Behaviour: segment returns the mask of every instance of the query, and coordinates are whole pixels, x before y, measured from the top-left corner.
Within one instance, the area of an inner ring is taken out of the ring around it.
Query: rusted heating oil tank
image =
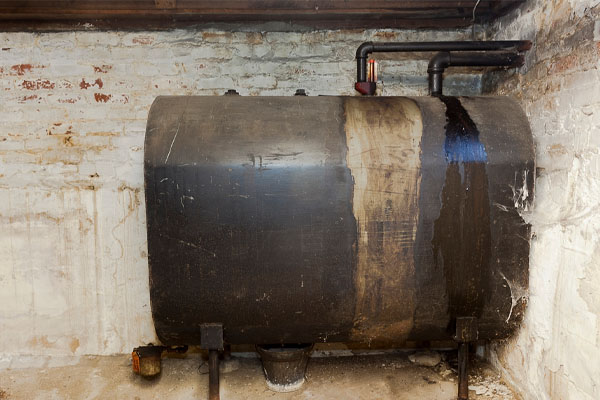
[[[394,346],[410,341],[433,341],[453,339],[457,317],[476,317],[479,340],[508,337],[523,315],[528,284],[529,225],[519,215],[532,201],[534,178],[534,149],[528,121],[515,101],[502,97],[306,97],[177,96],[156,98],[150,110],[145,141],[145,184],[152,314],[159,339],[166,345],[201,344],[200,325],[207,323],[222,323],[225,341],[232,344],[356,342]]]

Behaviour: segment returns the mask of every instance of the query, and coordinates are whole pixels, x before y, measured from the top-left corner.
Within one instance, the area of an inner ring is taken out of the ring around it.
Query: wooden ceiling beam
[[[346,27],[363,28],[370,27],[393,28],[416,27],[464,27],[471,24],[472,10],[477,0],[406,0],[400,1],[388,0],[220,0],[62,0],[50,2],[46,0],[0,0],[0,29],[24,27],[45,29],[52,26],[87,23],[99,26],[123,28],[131,27],[164,28],[189,24],[213,22],[254,22],[277,21],[319,27]],[[489,20],[507,12],[523,3],[526,0],[481,0],[477,10],[478,20]]]

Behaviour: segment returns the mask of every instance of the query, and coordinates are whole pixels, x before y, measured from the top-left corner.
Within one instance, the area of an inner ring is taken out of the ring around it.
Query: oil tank
[[[433,341],[453,339],[457,317],[475,317],[479,339],[505,339],[521,321],[527,297],[530,228],[520,215],[532,202],[534,178],[534,148],[528,121],[516,101],[503,97],[310,97],[174,96],[156,98],[150,110],[146,132],[144,165],[152,315],[158,337],[166,345],[201,344],[201,324],[222,323],[225,342],[236,344],[351,342],[399,346],[408,341]]]

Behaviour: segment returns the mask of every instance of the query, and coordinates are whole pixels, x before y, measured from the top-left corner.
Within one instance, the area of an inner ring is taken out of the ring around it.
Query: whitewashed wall
[[[305,88],[309,94],[354,94],[355,48],[364,40],[459,40],[468,37],[469,31],[398,31],[242,32],[176,30],[163,32],[138,32],[0,33],[0,365],[10,365],[15,356],[105,354],[128,352],[135,346],[155,340],[149,304],[143,180],[143,142],[147,112],[156,95],[221,95],[226,89],[235,88],[243,95],[292,95],[296,88]],[[382,61],[381,77],[385,82],[385,94],[426,94],[426,60]],[[456,76],[447,82],[447,87],[470,95],[480,90],[480,76]]]
[[[536,183],[535,209],[525,217],[532,223],[534,235],[530,264],[530,297],[525,322],[517,338],[497,347],[495,355],[497,364],[504,368],[504,373],[522,392],[525,399],[600,400],[600,51],[600,0],[532,0],[519,10],[506,17],[492,27],[490,37],[500,39],[533,39],[535,44],[527,59],[527,66],[510,78],[502,77],[496,92],[519,98],[529,117],[537,148],[537,163],[540,173]]]

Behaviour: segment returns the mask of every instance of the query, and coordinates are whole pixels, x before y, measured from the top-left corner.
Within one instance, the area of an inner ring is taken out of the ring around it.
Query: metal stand
[[[469,358],[468,360],[469,347],[468,343],[462,342],[458,344],[458,400],[467,400],[469,396],[468,391],[468,366]]]
[[[209,369],[209,400],[220,400],[220,387],[219,364],[219,352],[223,351],[224,347],[223,334],[223,328],[222,324],[213,323],[215,324],[203,324],[201,327],[201,348],[209,350],[209,359],[208,363]]]
[[[219,354],[218,350],[209,350],[209,360],[208,364],[209,368],[209,400],[220,400],[220,388],[219,365]]]
[[[458,317],[456,320],[456,334],[455,339],[458,343],[458,400],[468,400],[469,396],[468,389],[468,374],[469,352],[469,343],[477,340],[478,334],[477,321],[475,317]]]

